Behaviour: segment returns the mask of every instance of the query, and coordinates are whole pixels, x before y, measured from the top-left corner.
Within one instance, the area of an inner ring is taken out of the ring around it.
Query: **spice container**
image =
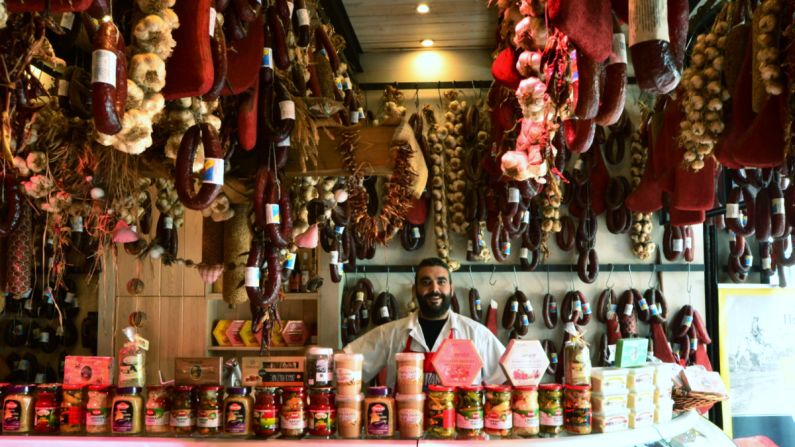
[[[483,395],[483,386],[469,386],[467,387],[459,387],[456,406],[456,430],[459,438],[474,438],[478,437],[482,434],[484,426]]]
[[[306,429],[305,402],[304,387],[286,387],[282,389],[282,404],[280,412],[280,428],[282,436],[286,438],[299,438],[305,435]]]
[[[70,434],[79,434],[83,431],[85,419],[85,414],[84,410],[85,406],[84,398],[83,385],[63,385],[63,397],[61,403],[61,409],[60,432]]]
[[[24,434],[28,433],[32,430],[33,422],[33,412],[34,410],[32,393],[33,387],[28,385],[16,385],[7,388],[3,403],[3,411],[2,428],[4,433],[17,434]]]
[[[397,394],[396,396],[398,427],[401,438],[416,439],[422,437],[424,425],[424,414],[425,394]]]
[[[276,434],[279,430],[279,401],[278,388],[274,387],[257,387],[253,416],[253,430],[256,437],[268,437]]]
[[[100,385],[89,385],[87,393],[86,414],[86,433],[91,434],[107,434],[110,430],[110,425],[111,421],[110,414],[112,386]]]
[[[197,411],[197,434],[204,436],[209,436],[217,434],[221,431],[221,403],[223,400],[223,387],[215,385],[207,385],[199,387],[199,401]]]
[[[227,395],[224,401],[224,421],[223,428],[226,435],[238,437],[245,437],[251,435],[252,431],[251,427],[253,400],[247,387],[231,387],[227,389]]]
[[[333,349],[314,346],[308,349],[307,354],[307,360],[306,364],[307,372],[306,376],[308,386],[312,387],[317,386],[322,387],[331,386],[333,383]]]
[[[152,386],[147,388],[147,398],[145,406],[145,432],[152,434],[159,434],[171,432],[169,424],[171,415],[170,410],[170,388],[163,386]]]
[[[189,385],[175,386],[172,406],[170,416],[170,425],[173,432],[178,435],[185,435],[193,433],[196,425],[195,398],[194,387]]]
[[[143,399],[141,395],[142,387],[119,387],[113,400],[110,413],[111,421],[111,430],[113,434],[122,435],[136,435],[142,432]]]
[[[506,385],[490,385],[485,387],[485,399],[484,412],[485,420],[484,424],[485,432],[491,436],[504,438],[510,437],[512,430],[513,420],[511,407],[512,399],[511,387]]]
[[[375,386],[377,387],[369,387],[367,396],[364,401],[365,433],[366,437],[372,439],[381,439],[393,437],[395,424],[394,415],[394,400],[390,395],[390,391],[389,387]]]
[[[355,395],[337,395],[336,400],[338,424],[338,429],[339,437],[347,439],[357,439],[361,437],[362,423],[362,404],[364,397],[362,393]]]
[[[435,439],[452,439],[455,435],[455,419],[454,388],[438,385],[429,385],[428,389],[427,406],[428,436]]]
[[[590,434],[592,430],[591,390],[589,385],[583,385],[579,386],[573,385],[566,385],[564,392],[564,426],[567,432],[573,434]]]
[[[42,384],[37,387],[36,396],[34,407],[34,432],[42,434],[49,434],[58,432],[60,423],[60,398],[62,393],[60,385],[52,384]]]
[[[337,414],[335,403],[335,395],[332,387],[311,388],[309,395],[307,422],[309,435],[316,437],[328,438],[334,435],[336,431],[336,424]]]
[[[512,395],[511,406],[513,421],[513,434],[525,438],[538,435],[540,431],[538,393],[536,386],[522,386],[520,387],[514,387]]]
[[[590,353],[586,344],[581,339],[577,338],[566,343],[564,350],[564,371],[565,383],[568,385],[591,385],[591,370]]]
[[[424,379],[423,368],[424,359],[425,357],[423,353],[406,352],[402,353],[397,353],[395,357],[397,373],[397,379],[396,394],[412,395],[421,394],[423,391],[423,383]]]
[[[540,421],[540,433],[551,436],[556,436],[562,431],[563,423],[562,392],[562,385],[558,384],[543,384],[539,386],[538,398]]]
[[[334,361],[337,384],[337,395],[359,395],[361,392],[362,376],[363,354],[354,354],[340,353],[334,355]]]

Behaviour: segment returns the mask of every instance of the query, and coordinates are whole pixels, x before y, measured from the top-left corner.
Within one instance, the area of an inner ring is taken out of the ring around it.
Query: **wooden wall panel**
[[[186,243],[180,245],[184,248],[184,258],[189,259],[197,263],[202,262],[203,230],[203,217],[199,211],[186,211],[184,228],[186,236],[185,237]],[[183,276],[183,296],[203,296],[205,293],[205,286],[195,268],[185,268]],[[223,241],[215,241],[220,244]]]
[[[181,326],[183,334],[179,352],[180,356],[189,357],[200,357],[205,356],[205,344],[209,338],[211,329],[207,324],[207,302],[205,296],[196,296],[182,298],[182,309],[180,313],[182,320]]]

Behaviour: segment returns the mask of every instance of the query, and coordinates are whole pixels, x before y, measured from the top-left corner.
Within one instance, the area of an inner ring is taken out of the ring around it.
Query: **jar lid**
[[[111,385],[104,385],[94,384],[88,386],[88,390],[91,391],[104,391],[109,392],[113,390],[115,388]]]
[[[479,392],[483,391],[483,386],[477,385],[473,385],[475,386],[462,386],[457,389],[461,392]]]
[[[425,394],[396,394],[395,399],[399,402],[421,402],[425,400]]]
[[[303,386],[293,386],[289,387],[283,387],[282,389],[283,393],[303,393],[305,389],[304,388]]]
[[[226,389],[228,394],[240,395],[244,395],[248,394],[250,388],[246,387],[230,387]]]
[[[278,387],[264,386],[257,386],[259,387],[255,387],[256,394],[257,393],[265,393],[276,394],[280,391]]]
[[[346,395],[336,395],[336,403],[357,403],[363,401],[364,396],[361,392],[360,394]]]
[[[334,358],[335,362],[337,362],[341,360],[346,360],[363,361],[363,354],[357,353],[336,353],[338,354],[334,354]]]
[[[73,391],[82,390],[85,386],[81,384],[64,384],[63,386],[63,390],[66,391]],[[2,387],[1,383],[0,387]]]
[[[383,386],[371,386],[373,387],[368,387],[368,395],[377,396],[387,396],[391,394],[391,390],[389,387]]]
[[[564,389],[569,389],[579,391],[588,391],[591,389],[591,385],[572,385],[566,384]]]
[[[117,394],[125,395],[129,394],[130,395],[136,395],[141,393],[142,389],[141,387],[119,387],[117,390]]]
[[[12,394],[26,394],[31,392],[33,388],[33,386],[29,385],[13,385],[9,387],[8,386],[7,393]]]
[[[523,386],[517,386],[513,387],[514,392],[515,391],[534,391],[538,389],[538,387],[533,385],[527,385]]]
[[[39,384],[36,386],[38,391],[42,391],[46,392],[48,391],[53,392],[57,392],[60,388],[61,390],[61,384],[53,383],[48,383],[46,384]]]
[[[190,385],[178,385],[180,386],[175,386],[175,391],[180,392],[191,392],[194,390],[194,386]]]
[[[217,385],[203,385],[199,387],[200,391],[219,391],[223,389],[223,386]]]
[[[545,383],[547,384],[543,384],[539,385],[539,390],[550,391],[560,390],[564,387],[560,384],[554,383]]]
[[[411,352],[403,352],[395,354],[395,361],[423,361],[425,357],[425,353]]]
[[[329,394],[333,394],[334,392],[334,388],[332,387],[313,387],[309,390],[310,394],[314,393]]]
[[[428,391],[433,392],[453,392],[455,389],[455,387],[439,385],[429,385],[428,387]]]
[[[316,356],[333,356],[333,349],[331,348],[315,346],[312,346],[307,349],[307,356],[313,355]]]
[[[492,384],[494,385],[489,385],[485,386],[486,391],[497,392],[510,392],[511,390],[511,386],[509,385],[497,384]]]

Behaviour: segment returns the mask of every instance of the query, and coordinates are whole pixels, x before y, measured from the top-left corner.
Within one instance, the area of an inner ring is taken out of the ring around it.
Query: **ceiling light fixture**
[[[425,3],[421,3],[417,6],[416,11],[421,14],[425,14],[429,12],[430,10],[429,5]]]
[[[423,47],[430,47],[434,45],[434,41],[430,39],[424,39],[420,42]]]

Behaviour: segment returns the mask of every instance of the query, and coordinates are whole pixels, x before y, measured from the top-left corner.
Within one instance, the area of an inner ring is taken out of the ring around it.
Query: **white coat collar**
[[[451,309],[448,313],[448,317],[433,348],[435,349],[429,349],[425,342],[425,338],[418,320],[419,318],[419,310],[412,313],[409,317],[407,326],[409,330],[409,336],[417,343],[424,348],[426,352],[436,351],[444,339],[448,337],[451,329],[453,330],[455,338],[458,338],[459,323],[460,317]]]

